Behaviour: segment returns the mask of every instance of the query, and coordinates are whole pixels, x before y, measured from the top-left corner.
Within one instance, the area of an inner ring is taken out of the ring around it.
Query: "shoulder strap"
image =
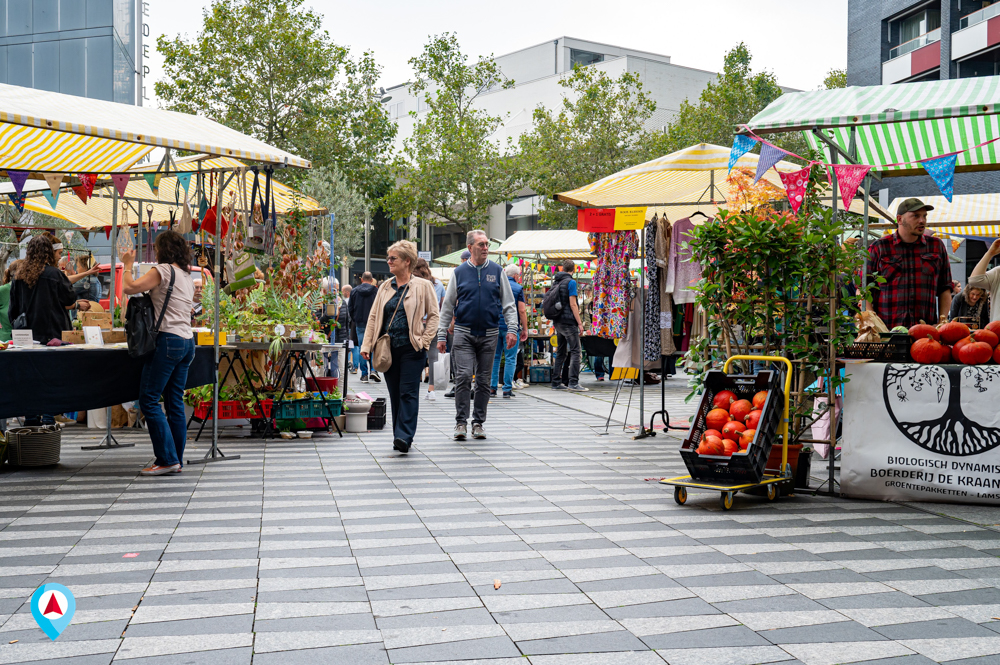
[[[175,270],[173,266],[171,266],[171,277],[161,311],[157,319],[154,331],[158,332],[163,319],[171,297],[175,281]]]
[[[393,315],[390,320],[389,324],[387,324],[385,329],[388,331],[398,311],[399,307],[402,303],[407,291],[410,285],[408,284],[402,288],[404,292],[400,293],[396,308],[394,310]],[[386,288],[392,288],[390,286]]]

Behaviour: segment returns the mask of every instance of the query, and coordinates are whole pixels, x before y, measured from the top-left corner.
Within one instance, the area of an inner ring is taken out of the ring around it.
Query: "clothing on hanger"
[[[665,215],[658,220],[654,249],[658,271],[658,283],[660,295],[659,306],[659,325],[661,354],[669,356],[676,352],[676,347],[673,334],[673,303],[671,293],[667,290],[666,267],[666,260],[668,255],[672,230],[670,222]]]
[[[638,255],[638,237],[633,230],[602,233],[590,233],[588,237],[592,251],[597,257],[597,267],[593,279],[593,334],[599,337],[610,339],[622,338],[626,335],[629,303],[632,287],[629,275],[629,261]]]
[[[655,255],[655,249],[658,225],[656,214],[653,221],[647,225],[643,232],[645,233],[643,265],[647,272],[646,289],[643,324],[645,331],[643,339],[643,355],[646,361],[657,361],[661,355],[660,312],[660,278]]]
[[[702,268],[692,257],[690,249],[682,249],[683,244],[691,241],[689,233],[695,226],[689,217],[674,222],[672,232],[672,242],[669,250],[667,272],[667,290],[672,294],[674,302],[680,304],[694,303],[696,295],[693,287],[701,278]]]

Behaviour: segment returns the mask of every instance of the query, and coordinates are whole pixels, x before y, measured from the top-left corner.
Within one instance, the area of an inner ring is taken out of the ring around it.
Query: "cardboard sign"
[[[97,326],[83,326],[84,342],[89,345],[102,346],[104,345],[104,339],[102,333],[101,328]]]
[[[615,209],[611,208],[605,209],[582,209],[578,210],[578,223],[577,230],[587,232],[611,232],[615,230]]]
[[[29,328],[28,330],[12,330],[11,334],[12,336],[12,341],[15,347],[20,348],[31,348],[33,341],[32,332]]]
[[[646,207],[633,207],[631,208],[620,208],[616,209],[614,224],[614,230],[641,230],[645,227]]]

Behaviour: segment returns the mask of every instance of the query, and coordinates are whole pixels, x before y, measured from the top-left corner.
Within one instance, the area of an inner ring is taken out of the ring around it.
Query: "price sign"
[[[33,343],[32,331],[30,330],[13,330],[11,334],[13,343],[16,348],[30,348]]]

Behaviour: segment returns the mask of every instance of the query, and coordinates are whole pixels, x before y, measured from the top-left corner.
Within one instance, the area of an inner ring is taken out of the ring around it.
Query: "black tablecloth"
[[[131,358],[125,348],[92,349],[53,348],[48,349],[0,351],[0,418],[40,414],[53,414],[102,408],[138,399],[143,361]],[[195,357],[190,367],[186,387],[190,388],[214,383],[213,348],[207,347],[196,347]]]

